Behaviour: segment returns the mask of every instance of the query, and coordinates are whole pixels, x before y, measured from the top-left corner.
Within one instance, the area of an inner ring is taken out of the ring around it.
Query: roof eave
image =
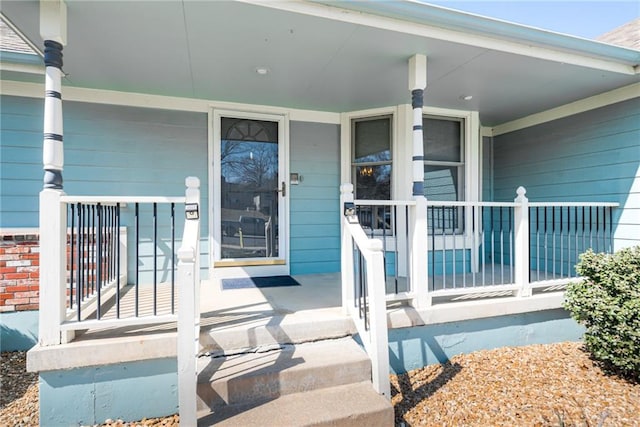
[[[309,0],[314,3],[364,13],[455,31],[464,32],[512,42],[516,42],[528,47],[533,46],[563,51],[617,63],[631,67],[637,67],[640,63],[640,51],[633,49],[551,31],[459,11],[414,0],[375,1],[365,2],[355,1]]]

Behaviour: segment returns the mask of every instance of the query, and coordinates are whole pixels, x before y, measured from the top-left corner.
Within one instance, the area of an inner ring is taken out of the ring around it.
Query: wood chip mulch
[[[456,356],[444,365],[433,365],[398,376],[391,376],[392,398],[396,415],[396,425],[419,426],[568,426],[640,426],[640,385],[631,383],[617,377],[606,375],[590,358],[580,343],[560,343],[548,345],[533,345],[522,347],[506,347]]]
[[[592,361],[579,342],[519,347],[507,347],[455,356],[447,364],[430,366],[404,374],[391,376],[392,400],[396,415],[396,426],[578,426],[582,427],[621,426],[640,427],[640,385],[606,374]],[[0,426],[39,426],[37,375],[25,373],[25,352],[2,353],[1,359]],[[179,420],[177,414],[168,417],[129,422],[110,420],[101,426],[117,427],[156,426],[178,426]]]

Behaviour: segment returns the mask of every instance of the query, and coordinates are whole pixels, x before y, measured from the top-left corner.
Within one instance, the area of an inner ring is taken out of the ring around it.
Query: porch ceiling
[[[483,125],[492,126],[637,82],[638,76],[541,59],[465,44],[302,14],[252,4],[224,1],[86,1],[68,0],[68,43],[64,50],[64,70],[68,75],[65,85],[73,86],[336,112],[350,111],[411,102],[407,86],[407,59],[420,52],[428,57],[428,86],[424,102],[430,106],[479,111]],[[36,45],[40,46],[38,1],[2,1],[2,11]],[[256,67],[267,67],[269,72],[265,77],[256,73]],[[460,95],[474,95],[471,101],[461,101]]]

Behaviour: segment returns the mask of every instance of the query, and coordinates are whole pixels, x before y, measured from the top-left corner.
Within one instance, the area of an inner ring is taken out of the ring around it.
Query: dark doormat
[[[301,286],[298,282],[290,276],[286,275],[281,276],[250,277],[239,278],[223,279],[221,281],[223,290],[250,288],[280,287],[283,286]]]

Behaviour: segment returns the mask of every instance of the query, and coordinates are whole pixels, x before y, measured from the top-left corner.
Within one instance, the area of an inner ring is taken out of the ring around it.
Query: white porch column
[[[410,258],[412,291],[416,293],[416,298],[415,302],[418,308],[424,308],[430,305],[430,298],[428,290],[427,254],[428,250],[427,230],[427,203],[424,193],[424,164],[422,114],[424,90],[427,84],[427,57],[417,54],[409,59],[409,89],[412,95],[413,122],[412,143],[412,194],[416,204],[413,215],[410,234],[411,244],[411,260]]]
[[[63,128],[61,82],[63,74],[62,69],[63,64],[62,55],[63,47],[66,43],[66,4],[60,0],[42,0],[40,4],[40,27],[41,35],[44,40],[45,84],[44,129],[43,158],[44,172],[44,189],[50,188],[59,190],[63,189],[62,172],[64,163],[63,148]]]
[[[66,307],[66,234],[67,214],[66,207],[59,199],[64,195],[62,175],[63,163],[63,135],[61,89],[62,69],[62,50],[66,40],[66,5],[61,0],[42,0],[40,4],[40,32],[44,40],[45,50],[44,60],[46,68],[45,86],[43,160],[44,176],[44,187],[40,194],[39,220],[40,234],[40,247],[39,342],[42,346],[55,345],[70,339],[72,334],[61,336],[60,325],[64,319]]]

